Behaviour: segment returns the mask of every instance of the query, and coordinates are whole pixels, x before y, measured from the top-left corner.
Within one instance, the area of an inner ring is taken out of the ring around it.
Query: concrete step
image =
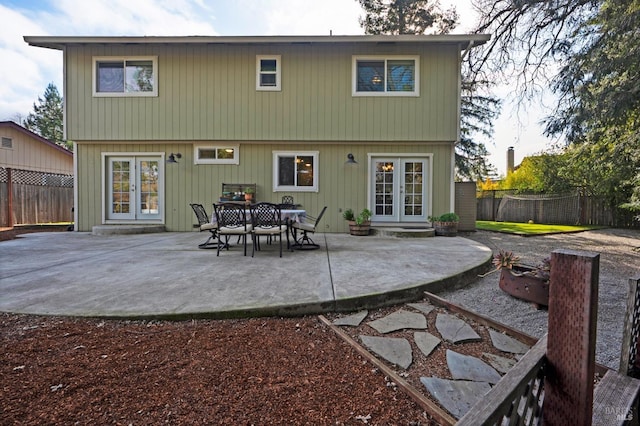
[[[166,231],[165,225],[97,225],[92,227],[92,235],[115,235],[136,234],[157,233]]]
[[[387,237],[410,238],[416,238],[435,237],[435,229],[427,227],[411,226],[404,227],[400,226],[391,227],[381,226],[371,226],[371,234],[373,235]]]

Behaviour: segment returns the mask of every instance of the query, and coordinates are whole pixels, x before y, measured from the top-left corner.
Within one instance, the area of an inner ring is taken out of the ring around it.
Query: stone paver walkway
[[[446,362],[451,378],[439,377],[420,377],[420,381],[429,395],[456,418],[462,417],[476,401],[486,394],[529,348],[529,346],[503,333],[489,328],[487,341],[501,354],[482,352],[482,359],[461,353],[467,343],[481,341],[483,337],[461,316],[436,311],[434,335],[427,330],[428,325],[427,316],[437,308],[428,303],[409,303],[385,316],[365,323],[370,328],[380,334],[387,334],[397,331],[417,330],[412,333],[413,343],[428,359],[444,340],[454,345],[456,350],[446,349]],[[358,339],[370,352],[405,371],[409,371],[414,359],[411,339],[396,337],[359,334]],[[334,325],[345,327],[359,327],[367,318],[369,312],[365,310],[333,320]]]

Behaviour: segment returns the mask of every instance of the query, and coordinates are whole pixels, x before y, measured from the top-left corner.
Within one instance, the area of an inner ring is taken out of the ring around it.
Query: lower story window
[[[318,192],[318,151],[287,152],[283,151],[273,151],[274,191],[297,191]]]
[[[239,151],[238,146],[226,146],[198,145],[194,145],[194,164],[239,164]]]

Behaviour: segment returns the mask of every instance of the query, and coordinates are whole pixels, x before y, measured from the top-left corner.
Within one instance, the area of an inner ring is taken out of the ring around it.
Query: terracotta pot
[[[244,196],[246,201],[251,201],[253,198],[253,194],[249,193],[245,193]]]
[[[517,298],[534,303],[539,306],[548,306],[549,300],[549,282],[541,278],[532,275],[534,268],[519,265],[515,265],[512,269],[501,269],[501,273],[499,281],[499,287],[504,291]]]
[[[357,225],[355,221],[348,221],[349,225],[350,233],[350,235],[359,236],[365,236],[369,235],[370,231],[370,221],[366,222],[365,222],[361,225]]]
[[[446,222],[434,221],[433,224],[435,231],[436,236],[457,236],[458,226],[458,222]]]

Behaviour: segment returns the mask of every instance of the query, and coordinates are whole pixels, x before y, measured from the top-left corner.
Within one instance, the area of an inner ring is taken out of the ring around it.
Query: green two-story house
[[[328,233],[348,230],[340,212],[349,207],[357,211],[367,207],[373,212],[373,224],[427,224],[429,216],[454,210],[454,147],[460,135],[460,77],[462,57],[468,50],[489,40],[489,35],[406,35],[390,36],[142,37],[89,37],[25,36],[28,45],[62,50],[64,74],[63,88],[66,138],[75,142],[75,224],[78,231],[91,231],[95,225],[124,224],[163,224],[168,231],[192,231],[195,217],[188,203],[203,203],[210,211],[222,194],[222,183],[256,183],[256,200],[280,202],[283,195],[290,195],[311,214],[328,206],[321,228]]]

